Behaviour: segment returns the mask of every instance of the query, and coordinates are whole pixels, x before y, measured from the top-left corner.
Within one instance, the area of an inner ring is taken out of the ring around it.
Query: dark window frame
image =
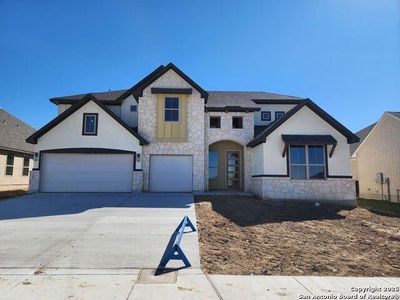
[[[97,136],[98,132],[98,124],[99,120],[98,117],[98,113],[83,113],[82,131],[82,135],[85,136]],[[89,133],[85,131],[86,127],[86,117],[88,117],[89,116],[94,116],[95,118],[95,129],[93,133]]]
[[[27,176],[29,175],[29,171],[30,159],[29,157],[24,157],[23,159],[22,176]],[[27,161],[27,165],[26,163]]]
[[[288,174],[291,180],[325,180],[328,178],[328,174],[327,169],[328,168],[326,150],[326,145],[289,145],[289,148],[287,153],[288,157]],[[322,149],[323,160],[323,164],[317,163],[310,163],[309,158],[309,147],[321,147]],[[304,159],[305,159],[304,163],[292,163],[291,152],[291,147],[304,147]],[[310,167],[320,167],[322,166],[324,170],[324,173],[323,178],[310,178]],[[305,170],[305,178],[293,178],[292,170],[292,166],[304,166]]]
[[[285,115],[285,111],[275,111],[275,120],[277,120]],[[280,117],[277,116],[280,114],[282,114],[282,116]]]
[[[179,123],[180,121],[180,98],[178,97],[165,97],[164,100],[164,122],[170,122]],[[177,107],[167,107],[167,100],[177,100]],[[175,116],[172,114],[170,115],[167,121],[167,111],[170,112],[177,112],[177,119],[171,119]]]
[[[243,129],[243,117],[241,116],[233,116],[232,119],[232,128],[235,129]],[[240,120],[239,124],[236,125],[240,125],[241,126],[235,127],[235,120]]]
[[[137,105],[130,105],[130,112],[137,112]]]
[[[13,176],[14,165],[15,161],[15,156],[12,154],[8,153],[7,156],[6,161],[6,165],[5,176]],[[9,159],[13,161],[10,164]],[[11,170],[10,172],[8,171]]]
[[[261,121],[271,121],[271,111],[261,111]],[[266,118],[264,118],[264,114],[266,114],[269,116]]]
[[[221,117],[219,116],[210,116],[209,121],[209,128],[216,129],[220,129],[221,127]],[[216,124],[217,126],[216,127],[212,127],[211,122],[212,119],[217,120],[217,124]]]

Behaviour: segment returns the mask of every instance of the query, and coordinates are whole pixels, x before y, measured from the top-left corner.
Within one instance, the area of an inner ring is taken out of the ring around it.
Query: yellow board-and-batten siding
[[[186,142],[187,134],[187,95],[159,94],[157,97],[157,131],[156,135],[158,141],[173,142]],[[179,121],[165,121],[165,97],[178,98],[179,100]]]

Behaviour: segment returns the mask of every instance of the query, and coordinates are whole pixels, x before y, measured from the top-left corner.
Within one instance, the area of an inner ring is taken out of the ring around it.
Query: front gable
[[[37,145],[37,150],[63,148],[104,148],[130,150],[138,149],[143,144],[147,143],[144,139],[135,132],[124,123],[106,107],[94,99],[86,98],[70,108],[29,137],[27,141]],[[97,135],[89,136],[82,134],[83,122],[83,118],[84,114],[95,114],[98,116],[97,121]]]

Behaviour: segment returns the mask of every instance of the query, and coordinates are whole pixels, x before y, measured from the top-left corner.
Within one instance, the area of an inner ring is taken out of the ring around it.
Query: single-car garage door
[[[82,154],[52,153],[44,153],[41,162],[41,192],[129,192],[132,190],[133,158],[133,154]]]
[[[150,162],[150,191],[155,192],[192,192],[192,156],[157,155],[152,155]]]

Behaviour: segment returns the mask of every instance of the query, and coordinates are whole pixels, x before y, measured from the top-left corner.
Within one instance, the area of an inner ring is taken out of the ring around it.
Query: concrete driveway
[[[191,194],[148,193],[139,194],[117,193],[86,193],[82,194],[68,193],[38,193],[0,202],[0,268],[45,268],[100,269],[156,268],[176,227],[186,214],[196,226],[193,198]],[[199,268],[200,264],[197,232],[184,234],[182,241],[182,247],[194,268]],[[170,266],[178,266],[176,262]]]

